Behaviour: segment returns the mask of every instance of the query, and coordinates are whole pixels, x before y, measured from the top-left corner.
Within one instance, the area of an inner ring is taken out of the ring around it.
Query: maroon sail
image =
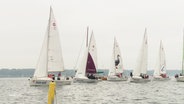
[[[86,74],[95,74],[96,73],[96,69],[95,64],[90,53],[88,51],[88,55],[86,69]]]

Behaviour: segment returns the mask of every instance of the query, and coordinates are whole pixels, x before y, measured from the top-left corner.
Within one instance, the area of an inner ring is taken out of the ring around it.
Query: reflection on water
[[[136,83],[122,82],[113,82],[103,81],[96,84],[74,83],[71,85],[61,86],[57,86],[56,90],[57,96],[57,104],[169,104],[183,104],[184,100],[184,83],[180,82],[176,82],[174,78],[171,79],[173,80],[163,82],[155,81],[143,84]],[[47,100],[48,86],[36,87],[30,87],[27,78],[1,78],[0,81],[0,104],[47,104]]]

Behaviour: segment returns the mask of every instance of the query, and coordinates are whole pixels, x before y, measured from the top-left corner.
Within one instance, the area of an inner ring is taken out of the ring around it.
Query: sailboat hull
[[[72,81],[70,80],[55,80],[56,84],[59,85],[71,85]]]
[[[110,81],[127,81],[128,79],[129,78],[125,76],[121,77],[114,76],[111,76],[107,77],[107,80]]]
[[[81,83],[97,83],[99,81],[97,79],[93,79],[83,78],[74,78],[73,82],[76,83],[76,82]]]
[[[140,77],[134,77],[136,78],[131,77],[130,80],[130,82],[137,83],[146,83],[152,81],[148,78],[144,79]]]
[[[179,76],[179,77],[175,79],[179,82],[184,82],[184,76]]]
[[[30,86],[40,86],[49,85],[50,82],[53,81],[51,78],[39,78],[41,79],[32,78],[31,80],[30,78],[29,84],[30,82]],[[68,80],[62,79],[60,80],[53,80],[55,81],[57,86],[66,85],[71,85],[72,81],[73,80]]]
[[[57,83],[56,84],[61,86],[62,85],[71,85],[71,84],[73,80],[71,77],[60,77],[59,81],[58,79],[57,81],[57,77],[55,78],[56,80],[53,80]]]
[[[168,77],[164,78],[160,76],[158,77],[153,77],[153,79],[151,80],[156,81],[167,81],[171,79]]]
[[[30,86],[38,86],[49,85],[49,83],[53,80],[49,78],[32,78],[28,80],[30,81],[29,82]]]

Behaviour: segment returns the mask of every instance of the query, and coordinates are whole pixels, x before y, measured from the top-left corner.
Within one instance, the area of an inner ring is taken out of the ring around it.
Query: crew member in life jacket
[[[175,78],[178,78],[179,77],[177,73],[175,76]]]
[[[149,77],[149,75],[141,73],[140,76],[141,77],[144,79],[148,79]]]
[[[122,73],[117,73],[116,76],[120,78],[122,77]]]
[[[60,80],[61,74],[61,72],[59,72],[57,78],[57,80]]]
[[[178,74],[175,75],[175,78],[178,78],[180,76],[184,76],[181,72],[178,76]]]
[[[162,74],[160,75],[162,78],[166,78],[168,76],[166,74]]]
[[[134,76],[133,75],[131,71],[130,73],[130,77]]]
[[[87,74],[87,77],[90,79],[96,79],[94,75],[92,74]]]

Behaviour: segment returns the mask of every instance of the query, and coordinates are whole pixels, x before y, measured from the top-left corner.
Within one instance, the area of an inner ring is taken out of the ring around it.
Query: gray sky
[[[96,40],[98,55],[98,62],[99,68],[108,68],[112,52],[113,39],[115,35],[119,43],[123,57],[123,62],[125,69],[135,68],[138,55],[142,41],[145,27],[147,28],[149,49],[149,57],[148,68],[155,68],[156,58],[158,55],[158,51],[160,39],[162,39],[166,54],[166,63],[168,69],[180,69],[182,60],[182,43],[183,35],[182,31],[184,23],[184,0],[56,0],[52,3],[51,0],[0,0],[0,68],[35,68],[41,48],[46,30],[49,12],[49,5],[52,4],[55,17],[59,28],[65,68],[72,68],[75,66],[76,62],[82,42],[84,39],[86,31],[86,27],[89,25],[91,29],[93,29]]]

